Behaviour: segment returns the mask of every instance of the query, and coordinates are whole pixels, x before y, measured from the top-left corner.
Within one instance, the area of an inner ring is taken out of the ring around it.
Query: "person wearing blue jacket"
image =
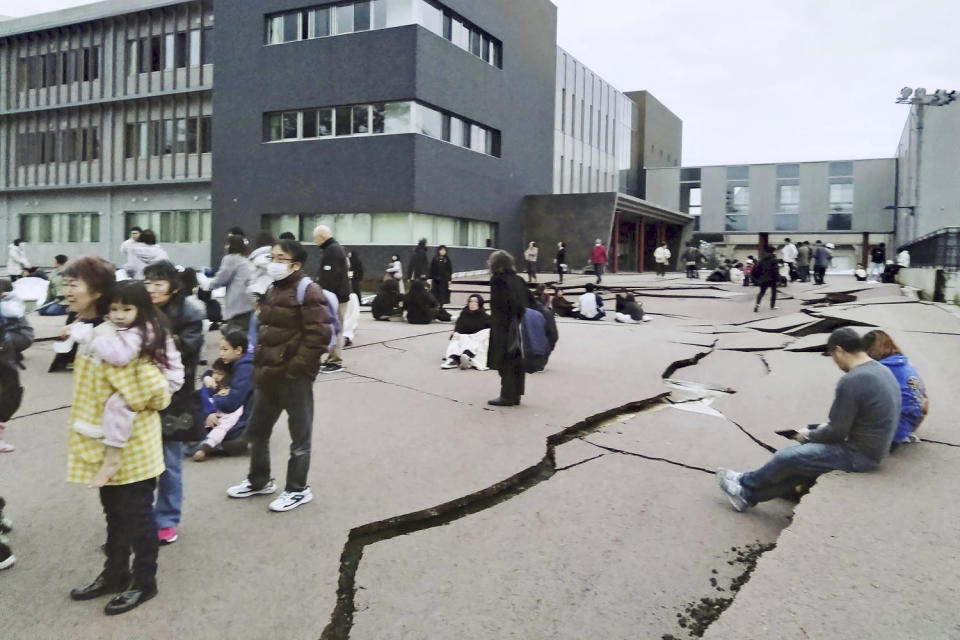
[[[246,452],[247,444],[244,432],[251,413],[252,397],[253,354],[248,353],[248,337],[243,331],[230,331],[220,339],[219,358],[233,367],[229,391],[225,396],[211,394],[201,402],[201,417],[206,428],[213,428],[218,424],[217,412],[232,413],[242,407],[244,410],[236,425],[227,433],[219,448],[224,454],[237,455]],[[186,456],[193,456],[200,446],[189,449]],[[206,371],[203,376],[204,382],[213,371]],[[203,394],[207,387],[205,383],[199,393]]]
[[[928,412],[928,398],[926,388],[918,373],[889,334],[881,330],[874,330],[865,334],[862,338],[864,349],[870,357],[887,367],[898,381],[901,391],[901,411],[896,431],[892,442],[891,453],[900,444],[919,440],[914,434]]]

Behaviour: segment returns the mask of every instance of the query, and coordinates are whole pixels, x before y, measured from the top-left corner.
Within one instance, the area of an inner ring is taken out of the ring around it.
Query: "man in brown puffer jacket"
[[[251,457],[248,477],[242,483],[226,490],[231,498],[245,498],[254,495],[275,493],[276,485],[270,474],[269,440],[274,426],[282,411],[287,411],[291,443],[285,489],[268,507],[273,511],[288,511],[314,499],[307,482],[310,461],[313,414],[313,382],[320,369],[321,356],[326,353],[331,342],[332,322],[323,291],[301,271],[307,258],[306,250],[295,240],[282,240],[273,246],[267,269],[274,282],[260,300],[258,340],[254,355],[254,396],[252,413],[246,431],[250,444]]]

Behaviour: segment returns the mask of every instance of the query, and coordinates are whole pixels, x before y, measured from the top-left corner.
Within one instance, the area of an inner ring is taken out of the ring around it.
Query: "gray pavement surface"
[[[793,283],[783,293],[777,311],[752,312],[756,289],[686,280],[675,273],[661,280],[649,275],[605,276],[603,285],[633,289],[655,321],[641,325],[560,320],[560,341],[546,371],[529,377],[521,407],[491,410],[484,402],[498,393],[497,373],[439,369],[451,325],[374,321],[364,312],[354,347],[345,351],[346,372],[317,378],[312,470],[313,503],[286,514],[268,513],[266,497],[231,501],[223,491],[246,475],[246,457],[184,463],[185,502],[179,541],[160,550],[159,597],[129,614],[106,619],[101,602],[75,603],[66,594],[98,573],[104,525],[96,492],[64,483],[66,424],[72,384],[70,373],[47,374],[52,344],[42,340],[27,352],[24,405],[6,432],[19,451],[0,457],[0,489],[16,526],[10,538],[19,562],[0,574],[0,638],[319,638],[333,619],[341,638],[687,638],[676,615],[701,598],[734,596],[728,585],[742,572],[733,549],[757,542],[774,543],[728,610],[707,631],[708,638],[960,638],[956,530],[957,429],[951,401],[960,369],[960,317],[953,310],[903,297],[897,287],[833,278],[827,287]],[[829,474],[798,504],[776,500],[740,515],[732,510],[711,476],[716,465],[744,469],[764,463],[770,447],[789,446],[773,430],[825,420],[839,371],[819,354],[789,349],[825,342],[825,332],[798,338],[787,333],[809,321],[817,326],[848,322],[887,328],[911,358],[929,388],[932,404],[921,434],[931,440],[897,452],[875,475]],[[271,448],[275,476],[283,477],[289,440],[284,417],[276,427]],[[353,617],[336,594],[343,575],[353,580]],[[34,319],[39,337],[55,336],[63,319]],[[455,285],[455,308],[482,285]],[[356,567],[340,566],[344,549],[363,552]],[[574,295],[590,277],[571,277],[566,284]],[[826,293],[844,297],[844,304],[826,305]],[[209,334],[208,359],[213,359],[217,334]]]

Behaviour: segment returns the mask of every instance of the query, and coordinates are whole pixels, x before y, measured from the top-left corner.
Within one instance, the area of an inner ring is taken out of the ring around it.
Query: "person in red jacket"
[[[597,238],[594,246],[591,251],[590,260],[594,267],[597,278],[596,284],[600,284],[602,275],[607,261],[607,250],[605,246],[603,246],[601,239]]]

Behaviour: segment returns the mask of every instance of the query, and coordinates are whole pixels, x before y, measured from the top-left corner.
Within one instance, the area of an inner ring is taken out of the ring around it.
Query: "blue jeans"
[[[163,441],[163,448],[164,460],[166,469],[159,478],[156,503],[154,511],[157,529],[177,526],[180,521],[183,491],[182,480],[182,466],[184,454],[184,443],[179,441]]]
[[[38,315],[43,316],[56,316],[67,315],[68,310],[68,306],[55,302],[38,310]]]
[[[815,478],[830,471],[862,472],[875,470],[879,464],[866,456],[848,447],[838,444],[807,443],[780,450],[773,455],[769,461],[757,470],[744,473],[740,480],[742,495],[751,505],[783,496],[799,483]]]

